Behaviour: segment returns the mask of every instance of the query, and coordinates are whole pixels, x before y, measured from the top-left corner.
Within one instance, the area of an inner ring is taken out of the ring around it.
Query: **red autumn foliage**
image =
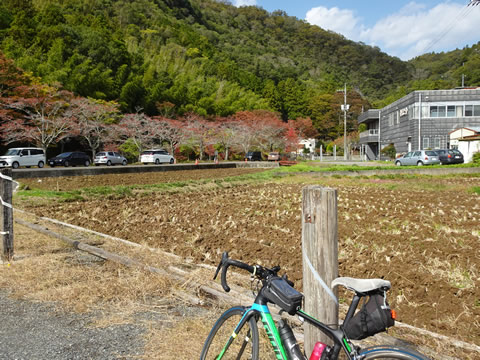
[[[23,85],[15,88],[16,95],[6,98],[6,105],[10,111],[15,113],[14,118],[3,123],[0,130],[2,133],[3,141],[7,144],[18,141],[27,142],[34,144],[46,150],[50,145],[59,141],[63,138],[77,136],[79,131],[76,114],[70,103],[73,97],[73,93],[50,86],[40,85],[35,85],[27,86]]]

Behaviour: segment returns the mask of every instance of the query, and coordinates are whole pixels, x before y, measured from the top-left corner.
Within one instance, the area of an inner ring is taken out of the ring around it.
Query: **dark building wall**
[[[430,117],[429,106],[456,105],[462,106],[475,104],[480,106],[480,89],[461,89],[459,90],[440,90],[418,91],[413,92],[380,110],[381,117],[380,130],[380,139],[382,148],[393,143],[398,153],[406,153],[409,149],[408,144],[410,140],[411,150],[419,149],[419,106],[421,101],[423,110],[420,122],[421,148],[444,148],[448,146],[450,132],[460,127],[480,127],[480,116],[456,117]]]

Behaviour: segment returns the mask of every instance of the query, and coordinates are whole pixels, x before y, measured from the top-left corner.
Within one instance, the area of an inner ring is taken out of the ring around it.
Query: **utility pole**
[[[346,83],[345,83],[343,92],[344,94],[344,104],[341,105],[341,108],[344,113],[344,160],[347,160],[347,141],[346,134],[347,136],[346,123],[346,115],[350,105],[346,103],[347,99],[347,94]]]

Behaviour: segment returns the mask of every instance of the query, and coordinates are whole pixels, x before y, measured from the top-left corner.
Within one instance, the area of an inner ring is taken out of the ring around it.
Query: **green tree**
[[[144,89],[140,78],[137,78],[124,85],[121,91],[119,102],[121,105],[123,111],[132,112],[136,112],[136,107],[140,107],[144,102],[144,100],[146,93],[145,89]]]

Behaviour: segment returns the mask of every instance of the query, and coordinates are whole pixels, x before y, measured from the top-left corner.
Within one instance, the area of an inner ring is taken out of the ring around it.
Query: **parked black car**
[[[86,166],[90,166],[91,162],[89,157],[86,153],[82,152],[66,152],[58,155],[48,160],[48,164],[52,167],[57,166],[66,166],[64,167],[80,165]]]
[[[262,155],[260,151],[250,151],[246,153],[245,160],[247,161],[262,161]]]
[[[435,152],[439,155],[439,159],[441,164],[457,164],[464,163],[464,157],[462,153],[458,150],[454,149],[444,149],[440,150],[435,150]]]

